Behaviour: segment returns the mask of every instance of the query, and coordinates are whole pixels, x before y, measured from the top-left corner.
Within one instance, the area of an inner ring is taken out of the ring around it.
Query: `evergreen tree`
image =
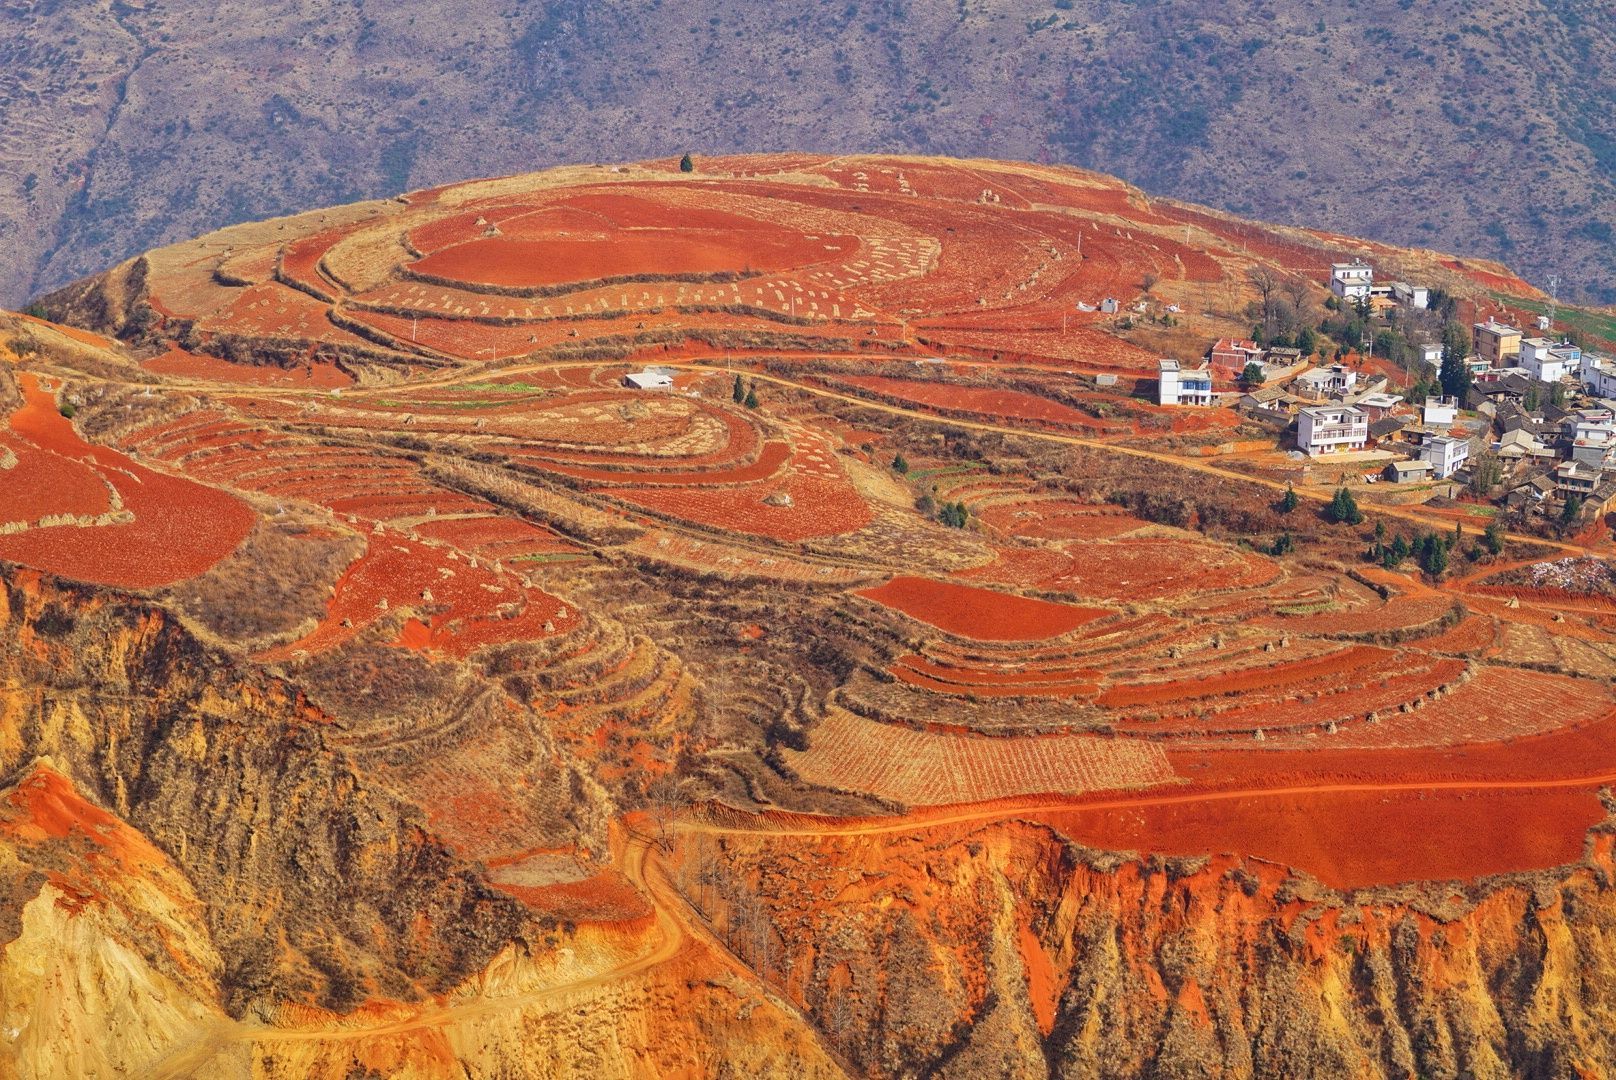
[[[748,389],[744,402],[745,407],[751,409],[755,409],[759,407],[759,403],[754,385]]]
[[[1288,483],[1285,492],[1279,504],[1279,508],[1282,513],[1288,514],[1296,510],[1299,504],[1299,499],[1292,486]]]
[[[690,173],[694,171],[694,163],[691,154],[687,152],[682,156],[679,165],[680,171],[684,173]]]
[[[1429,574],[1433,576],[1440,576],[1446,569],[1448,565],[1448,547],[1441,539],[1433,535],[1429,539],[1426,551],[1421,562],[1422,568]]]
[[[1411,546],[1405,536],[1399,533],[1388,549],[1394,560],[1391,565],[1395,566],[1405,560],[1411,553]]]
[[[1579,496],[1573,494],[1567,496],[1561,513],[1560,522],[1562,526],[1571,526],[1577,519],[1581,510],[1582,502]]]
[[[740,404],[744,402],[746,395],[746,389],[743,383],[741,376],[737,373],[734,378],[732,389],[732,398],[735,403]]]
[[[1327,511],[1327,518],[1334,523],[1356,525],[1362,523],[1363,517],[1352,494],[1346,487],[1342,486],[1336,492]]]
[[[1253,361],[1247,363],[1242,371],[1241,380],[1246,386],[1251,387],[1261,386],[1265,380],[1265,373],[1262,365]]]
[[[1445,331],[1441,366],[1439,370],[1439,379],[1445,396],[1456,398],[1462,408],[1472,381],[1472,375],[1464,363],[1469,350],[1469,340],[1462,326],[1456,323],[1449,323]]]
[[[1495,556],[1502,553],[1505,542],[1504,532],[1501,522],[1495,518],[1487,526],[1481,541],[1481,546],[1490,554]]]
[[[910,465],[900,452],[894,458],[891,465],[892,470],[900,475],[905,474],[909,471]]]

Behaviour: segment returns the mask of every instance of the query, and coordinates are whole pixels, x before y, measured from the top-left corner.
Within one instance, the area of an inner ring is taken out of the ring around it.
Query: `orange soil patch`
[[[266,365],[241,365],[207,355],[191,353],[172,345],[167,352],[142,362],[142,367],[155,373],[183,378],[240,385],[300,387],[327,389],[353,385],[353,379],[329,362],[317,361],[291,368],[284,368]]]
[[[1584,832],[1605,817],[1594,787],[1566,790],[1331,792],[1168,804],[1113,810],[1050,814],[1049,819],[1082,843],[1108,849],[1189,855],[1231,853],[1257,856],[1308,871],[1333,888],[1348,889],[1418,880],[1471,879],[1481,875],[1531,870],[1575,862],[1581,857]]]
[[[83,470],[116,489],[133,522],[91,527],[65,525],[0,536],[0,557],[88,582],[131,587],[156,587],[198,575],[229,553],[247,534],[258,515],[242,501],[222,491],[153,471],[119,453],[83,442],[68,420],[58,413],[53,393],[44,390],[37,375],[20,373],[26,403],[10,416],[11,433],[42,453],[82,464]],[[11,518],[5,511],[7,484],[0,484],[0,517]]]
[[[956,636],[988,641],[1035,641],[1064,634],[1111,613],[1105,609],[1079,607],[927,578],[897,576],[884,585],[855,593]]]

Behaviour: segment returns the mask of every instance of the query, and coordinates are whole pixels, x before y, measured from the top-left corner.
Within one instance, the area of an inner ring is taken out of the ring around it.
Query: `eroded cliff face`
[[[294,688],[204,650],[170,618],[152,607],[66,586],[19,569],[0,582],[0,776],[16,776],[32,759],[48,754],[79,789],[129,823],[175,861],[203,901],[205,918],[222,963],[217,983],[231,1012],[293,999],[345,1010],[372,996],[407,1000],[454,985],[483,966],[516,936],[524,916],[515,900],[490,888],[422,828],[420,812],[370,784],[324,743],[330,719],[306,704]]]
[[[1585,864],[1528,878],[1341,895],[1271,864],[1228,857],[1168,860],[1097,855],[1045,825],[1011,820],[969,827],[919,828],[911,835],[778,836],[694,833],[681,843],[680,887],[738,952],[804,1008],[840,1051],[871,1076],[1132,1077],[1582,1077],[1616,1075],[1616,893],[1611,834],[1604,825],[1590,834]]]

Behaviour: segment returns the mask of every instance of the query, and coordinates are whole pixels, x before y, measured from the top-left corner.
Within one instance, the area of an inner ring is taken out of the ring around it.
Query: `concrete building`
[[[1469,440],[1447,436],[1437,436],[1428,440],[1421,448],[1421,458],[1431,464],[1434,476],[1439,479],[1446,479],[1469,460]]]
[[[1413,346],[1422,360],[1434,368],[1439,369],[1442,361],[1443,347],[1441,343],[1426,343]]]
[[[1297,393],[1316,398],[1326,397],[1335,394],[1346,394],[1351,392],[1357,383],[1357,373],[1343,364],[1338,363],[1325,367],[1313,368],[1297,376],[1294,385]]]
[[[1164,358],[1159,361],[1158,404],[1176,406],[1180,405],[1207,406],[1213,404],[1212,389],[1212,376],[1209,368],[1205,366],[1187,370],[1175,359]]]
[[[1545,382],[1557,382],[1568,375],[1576,375],[1580,372],[1582,357],[1581,349],[1567,342],[1556,342],[1541,337],[1527,338],[1521,340],[1518,363],[1532,378]]]
[[[1522,330],[1490,318],[1484,322],[1474,323],[1472,333],[1472,351],[1492,367],[1505,367],[1507,362],[1520,354]]]
[[[1616,397],[1616,360],[1593,353],[1584,352],[1579,363],[1578,379],[1593,396],[1601,398]]]
[[[664,372],[653,369],[647,369],[640,372],[626,374],[623,379],[623,385],[630,388],[644,390],[651,390],[670,389],[673,385],[673,381],[670,375]]]
[[[1457,420],[1458,410],[1458,400],[1452,397],[1428,397],[1422,405],[1422,424],[1434,427],[1450,426]]]
[[[1369,296],[1373,283],[1373,270],[1371,266],[1361,261],[1357,262],[1332,264],[1330,283],[1331,292],[1340,299],[1354,301]]]
[[[1581,499],[1592,495],[1598,487],[1603,475],[1603,470],[1579,461],[1567,461],[1558,465],[1555,470],[1555,489],[1562,497],[1574,495]]]
[[[1302,408],[1298,415],[1298,447],[1312,456],[1363,450],[1367,444],[1369,424],[1367,415],[1361,410],[1351,406],[1333,405]]]
[[[1427,287],[1413,285],[1400,281],[1393,281],[1390,286],[1392,298],[1401,306],[1412,309],[1424,310],[1429,308],[1429,291]]]

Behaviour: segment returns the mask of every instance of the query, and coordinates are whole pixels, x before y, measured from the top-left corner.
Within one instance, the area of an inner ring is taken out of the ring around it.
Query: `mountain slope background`
[[[314,0],[268,7],[229,0],[4,1],[0,3],[0,252],[0,303],[13,305],[134,253],[230,223],[546,164],[750,150],[899,151],[1071,163],[1117,174],[1149,191],[1216,205],[1244,215],[1499,259],[1570,300],[1616,303],[1606,266],[1616,213],[1616,8],[1570,0],[1350,0],[1343,4],[1217,0],[1196,3],[1111,0],[863,0],[796,6],[657,0],[443,3]]]

